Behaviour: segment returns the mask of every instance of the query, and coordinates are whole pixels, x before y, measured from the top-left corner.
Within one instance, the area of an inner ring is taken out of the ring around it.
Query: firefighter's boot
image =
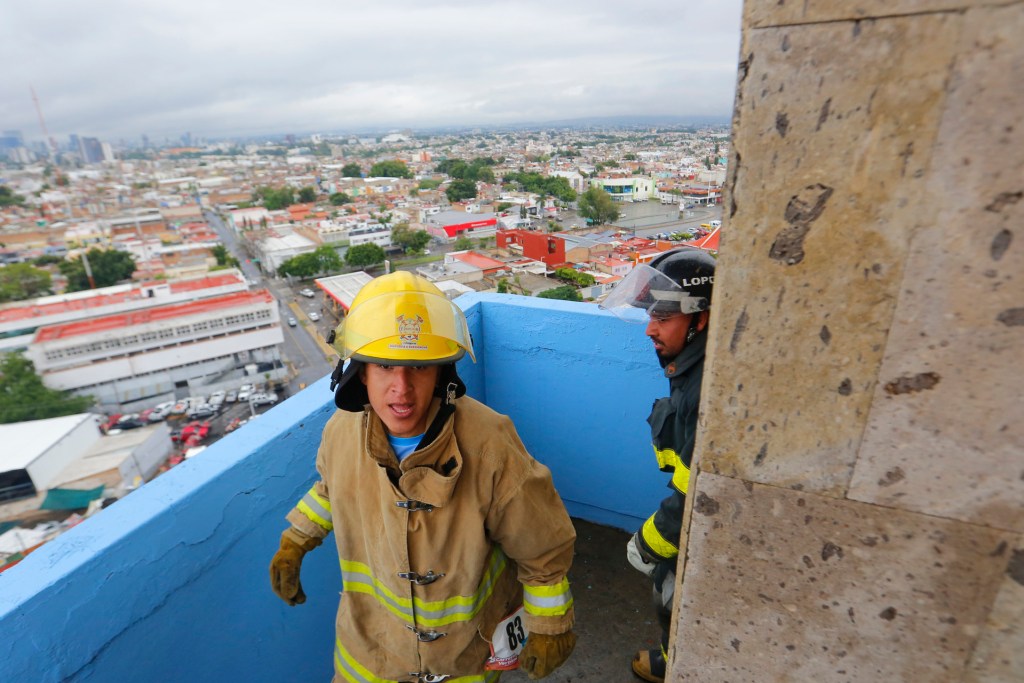
[[[666,661],[660,649],[654,650],[641,650],[634,657],[632,661],[632,669],[635,675],[646,681],[653,683],[664,683],[666,672]]]

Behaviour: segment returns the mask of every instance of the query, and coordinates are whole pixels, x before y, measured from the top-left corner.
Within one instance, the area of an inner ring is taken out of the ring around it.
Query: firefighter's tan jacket
[[[426,674],[453,676],[449,681],[484,681],[484,666],[495,625],[521,604],[526,608],[526,625],[532,633],[565,633],[573,624],[572,598],[566,576],[572,560],[575,532],[546,467],[529,456],[510,419],[465,396],[455,401],[456,409],[436,439],[398,462],[389,444],[383,424],[368,405],[363,413],[338,411],[326,425],[317,458],[320,479],[287,517],[293,526],[307,535],[321,538],[334,530],[343,578],[343,589],[336,620],[335,681],[409,681]],[[431,419],[439,407],[435,398]]]

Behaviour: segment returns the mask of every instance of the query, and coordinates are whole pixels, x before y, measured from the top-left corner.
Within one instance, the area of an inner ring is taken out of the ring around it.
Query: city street
[[[205,216],[209,224],[218,234],[229,253],[239,260],[242,272],[251,283],[267,288],[278,302],[284,336],[282,354],[284,362],[292,369],[293,376],[288,385],[290,394],[298,391],[333,371],[333,363],[315,337],[325,338],[329,331],[336,323],[323,306],[322,294],[318,291],[314,298],[301,297],[298,292],[304,285],[290,286],[286,280],[265,276],[257,265],[251,261],[244,251],[237,236],[214,211],[206,211]],[[314,310],[320,312],[322,306],[325,317],[318,322],[310,321],[308,313]],[[294,327],[287,325],[287,319],[294,316],[298,324]]]

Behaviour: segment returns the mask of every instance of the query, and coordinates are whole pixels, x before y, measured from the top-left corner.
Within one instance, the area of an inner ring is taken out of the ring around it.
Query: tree
[[[503,181],[507,183],[514,183],[521,187],[524,191],[531,192],[547,196],[552,196],[563,202],[576,201],[577,194],[565,177],[554,177],[544,176],[538,173],[516,172],[503,177]]]
[[[340,270],[343,266],[343,262],[341,258],[332,246],[324,245],[317,248],[313,253],[318,261],[320,268],[320,272],[327,273]]]
[[[25,421],[58,417],[84,412],[95,403],[91,396],[77,396],[45,387],[35,372],[34,364],[19,353],[8,353],[0,355],[0,423],[6,424]]]
[[[341,170],[341,176],[344,177],[358,178],[362,177],[362,170],[358,163],[351,162],[344,165]]]
[[[441,185],[443,181],[432,179],[422,179],[418,185],[418,189],[423,190],[431,190],[435,189]]]
[[[401,223],[392,228],[392,243],[402,247],[406,254],[413,254],[421,252],[430,241],[430,235],[424,230],[411,230],[408,223]]]
[[[278,268],[278,274],[286,276],[291,276],[301,278],[307,278],[314,277],[319,271],[319,265],[318,261],[312,252],[291,257],[282,262]]]
[[[345,193],[341,192],[337,192],[330,195],[329,198],[330,203],[335,206],[340,206],[352,202],[351,197]]]
[[[227,251],[226,246],[218,244],[211,248],[211,255],[213,255],[216,260],[218,266],[225,267],[231,267],[238,268],[240,265],[239,261]]]
[[[317,193],[315,188],[311,186],[304,186],[299,190],[298,197],[299,202],[306,203],[312,203],[316,201],[316,195]]]
[[[555,299],[570,301],[582,301],[582,297],[576,289],[569,285],[561,285],[561,286],[546,290],[537,294],[538,298]]]
[[[404,162],[397,160],[389,160],[387,161],[381,161],[376,163],[371,167],[369,175],[373,177],[393,177],[410,179],[413,175],[410,169],[406,166]]]
[[[24,203],[24,197],[16,194],[7,186],[0,185],[0,207],[15,205],[20,205]]]
[[[368,267],[382,263],[385,258],[385,252],[379,245],[372,243],[367,243],[350,247],[346,255],[346,264],[350,266],[359,268]]]
[[[324,245],[309,253],[301,254],[286,260],[278,267],[278,273],[282,275],[289,275],[301,278],[308,278],[334,271],[340,270],[343,264],[341,259],[332,247]]]
[[[458,237],[455,241],[453,246],[455,251],[460,251],[472,249],[474,244],[472,239],[464,235]]]
[[[580,196],[578,203],[578,211],[579,215],[592,221],[596,224],[610,223],[618,219],[620,212],[607,192],[598,187],[591,187]]]
[[[452,181],[446,190],[446,195],[451,203],[457,202],[466,199],[472,199],[477,196],[476,183],[470,180],[459,179]]]
[[[559,278],[570,282],[580,286],[590,286],[595,284],[596,280],[593,275],[586,273],[582,273],[570,267],[563,267],[555,270],[555,275]]]
[[[492,168],[497,162],[489,157],[474,158],[468,163],[459,159],[446,159],[438,164],[435,171],[447,174],[451,179],[457,179],[495,183],[495,177]]]
[[[283,209],[295,203],[294,193],[291,187],[287,187],[276,189],[269,187],[261,187],[256,190],[256,195],[262,198],[264,207],[271,211]]]
[[[50,273],[26,263],[15,263],[0,268],[0,303],[29,299],[50,293],[52,283]]]
[[[129,253],[115,250],[104,250],[92,248],[86,254],[96,287],[106,287],[128,279],[134,273],[136,266],[134,259]],[[60,270],[68,278],[67,292],[88,290],[91,286],[81,256],[74,259],[64,261],[59,266]]]

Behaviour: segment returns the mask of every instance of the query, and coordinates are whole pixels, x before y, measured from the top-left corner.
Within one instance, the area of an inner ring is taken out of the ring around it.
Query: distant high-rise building
[[[185,132],[181,137],[181,142],[183,146],[188,147],[192,147],[192,136],[190,132]]]
[[[83,162],[88,163],[99,163],[104,160],[104,156],[102,144],[99,139],[90,137],[82,137],[80,139]]]
[[[149,149],[151,146],[151,144],[147,134],[141,134],[142,145],[143,149]]]
[[[0,148],[5,149],[12,149],[18,147],[24,147],[24,138],[22,132],[19,130],[4,130],[0,138]]]
[[[27,153],[24,149],[24,143],[21,131],[17,130],[5,130],[0,136],[0,158],[6,158],[14,161],[23,162],[27,162],[27,159],[23,159],[17,150],[23,150]]]

